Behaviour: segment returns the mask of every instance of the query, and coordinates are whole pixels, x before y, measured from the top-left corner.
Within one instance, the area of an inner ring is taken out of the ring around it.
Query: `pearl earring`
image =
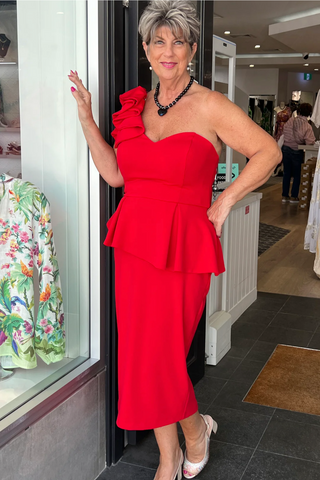
[[[187,71],[190,71],[191,74],[193,71],[192,67],[192,63],[190,62],[187,68]]]
[[[150,63],[149,69],[150,71],[153,70],[151,65]]]

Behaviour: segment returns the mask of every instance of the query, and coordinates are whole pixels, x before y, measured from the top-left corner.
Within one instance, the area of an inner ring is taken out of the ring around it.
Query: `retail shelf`
[[[6,127],[0,127],[0,132],[17,133],[21,132],[20,131],[20,128]]]

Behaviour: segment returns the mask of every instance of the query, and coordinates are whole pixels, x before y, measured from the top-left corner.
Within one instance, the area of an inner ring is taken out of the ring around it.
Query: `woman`
[[[119,339],[119,410],[117,425],[124,429],[154,429],[161,460],[154,480],[170,480],[181,477],[182,453],[177,436],[177,421],[181,425],[186,441],[186,452],[183,468],[185,478],[194,478],[208,462],[210,433],[218,428],[211,416],[200,416],[191,382],[187,374],[186,357],[203,310],[212,272],[218,275],[224,268],[219,239],[224,222],[234,204],[267,180],[282,156],[274,140],[248,118],[246,114],[222,95],[199,85],[190,78],[188,66],[196,52],[200,25],[191,1],[151,1],[141,16],[139,28],[147,58],[160,81],[156,90],[148,93],[140,86],[120,96],[122,109],[114,115],[114,151],[103,139],[92,117],[89,94],[76,73],[71,72],[70,79],[76,86],[72,93],[77,101],[80,121],[96,166],[107,183],[115,188],[125,185],[125,194],[116,212],[108,222],[108,233],[105,244],[114,247],[115,260],[116,302]],[[211,188],[223,142],[250,158],[250,162],[236,181],[211,205]]]
[[[298,145],[304,144],[311,145],[315,143],[315,137],[311,125],[309,125],[307,117],[311,116],[312,112],[312,106],[308,103],[302,103],[298,108],[298,113],[297,117],[291,117],[284,126],[283,130],[284,136],[284,143],[282,148],[283,156],[283,163],[284,169],[283,180],[282,203],[290,203],[294,204],[299,203],[299,197],[298,199],[301,175],[301,164],[303,163],[304,155],[303,150],[298,150]],[[293,181],[291,191],[291,197],[289,197],[289,193],[291,177],[293,177]]]

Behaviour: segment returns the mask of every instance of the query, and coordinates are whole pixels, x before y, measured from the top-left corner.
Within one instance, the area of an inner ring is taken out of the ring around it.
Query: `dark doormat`
[[[304,348],[281,345],[278,345],[267,363],[251,388],[244,400],[246,402],[288,410],[316,415],[320,415],[320,351]]]
[[[262,223],[259,223],[259,237],[258,252],[258,256],[259,256],[288,234],[290,230],[285,229],[275,226]]]

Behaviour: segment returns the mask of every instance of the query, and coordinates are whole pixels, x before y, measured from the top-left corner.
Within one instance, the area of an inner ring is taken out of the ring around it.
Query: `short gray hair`
[[[142,13],[139,23],[139,32],[144,42],[148,45],[154,36],[156,31],[160,27],[168,27],[174,35],[178,35],[181,29],[184,38],[191,46],[198,41],[200,34],[200,22],[198,18],[196,10],[194,7],[193,2],[182,0],[152,0]]]

